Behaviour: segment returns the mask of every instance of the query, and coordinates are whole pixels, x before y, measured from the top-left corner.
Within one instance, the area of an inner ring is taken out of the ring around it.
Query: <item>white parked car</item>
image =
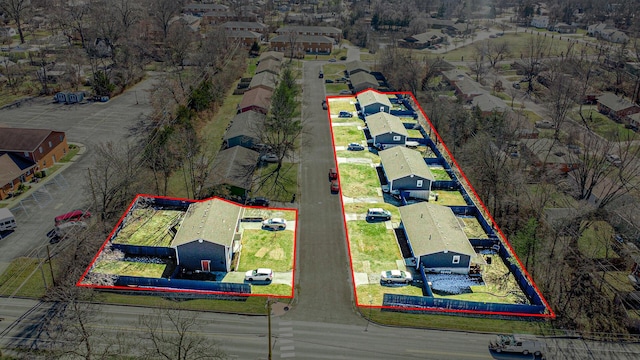
[[[245,273],[245,281],[272,281],[273,277],[273,272],[271,269],[267,268],[259,268],[254,270],[250,270]]]
[[[263,229],[276,230],[285,230],[286,228],[286,220],[281,218],[272,218],[266,220],[262,222],[262,227]]]
[[[618,155],[612,154],[607,154],[606,156],[606,160],[610,163],[614,165],[614,166],[618,166],[618,167],[622,165],[622,161],[620,157]]]
[[[279,159],[277,155],[273,154],[265,154],[260,157],[260,160],[264,162],[271,163],[275,163],[279,161]]]
[[[391,284],[395,283],[404,284],[410,284],[413,280],[411,274],[407,272],[399,270],[392,270],[388,271],[381,271],[381,283]]]

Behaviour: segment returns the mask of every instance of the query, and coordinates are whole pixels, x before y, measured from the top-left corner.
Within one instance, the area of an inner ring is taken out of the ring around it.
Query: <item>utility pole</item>
[[[47,256],[50,269],[52,280],[53,286],[57,285],[56,284],[52,267],[52,264],[50,252],[49,245],[47,245],[46,248],[47,252]]]
[[[267,298],[267,305],[268,325],[268,347],[269,345],[268,354],[268,360],[272,360],[272,345],[271,324],[271,309],[272,303],[271,299]]]

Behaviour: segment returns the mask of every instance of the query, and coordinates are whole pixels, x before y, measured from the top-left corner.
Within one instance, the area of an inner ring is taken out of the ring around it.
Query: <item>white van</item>
[[[9,209],[5,208],[0,208],[0,231],[8,231],[13,230],[17,228],[17,226],[14,215],[12,213]]]

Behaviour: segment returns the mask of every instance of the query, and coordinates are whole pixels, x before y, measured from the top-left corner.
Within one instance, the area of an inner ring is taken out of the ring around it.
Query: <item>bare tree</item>
[[[0,7],[7,16],[15,22],[17,28],[21,43],[25,43],[24,31],[23,27],[25,22],[30,15],[32,8],[31,4],[31,0],[0,0]]]
[[[469,67],[471,71],[475,76],[476,82],[480,82],[481,78],[488,72],[485,65],[484,59],[486,52],[486,48],[480,44],[478,46],[474,46],[474,51],[471,64],[470,63]]]
[[[522,59],[522,64],[526,81],[528,81],[528,86],[527,93],[533,93],[533,81],[542,68],[542,60],[549,46],[549,43],[545,37],[539,35],[537,36],[531,36],[528,41],[525,48]]]
[[[139,317],[139,322],[144,332],[141,336],[153,345],[145,351],[144,358],[149,359],[185,360],[198,359],[226,359],[227,355],[222,351],[217,343],[200,335],[197,330],[202,325],[198,318],[198,313],[181,310],[165,309],[157,309],[150,315],[143,315]]]
[[[179,14],[184,4],[184,0],[150,0],[149,9],[149,15],[161,33],[162,37],[162,41],[166,40],[169,33],[169,29],[172,22],[173,18]]]
[[[548,91],[543,96],[546,107],[547,113],[554,125],[554,138],[559,139],[561,127],[565,122],[569,111],[571,110],[578,100],[578,88],[568,76],[566,76],[564,71],[560,69],[560,64],[556,64],[557,66],[553,67],[545,73],[548,83]]]
[[[499,61],[500,61],[505,57],[509,55],[510,51],[510,47],[506,41],[490,41],[490,40],[486,42],[486,50],[485,55],[488,61],[491,68],[494,69]]]

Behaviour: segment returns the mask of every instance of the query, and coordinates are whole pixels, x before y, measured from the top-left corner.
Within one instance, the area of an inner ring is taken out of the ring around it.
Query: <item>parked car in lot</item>
[[[260,160],[264,162],[271,163],[277,163],[279,160],[278,156],[274,154],[265,154],[260,157]]]
[[[269,282],[273,280],[273,272],[271,269],[267,268],[257,268],[259,269],[250,270],[245,273],[245,281],[269,281]]]
[[[263,229],[276,230],[285,230],[287,224],[285,219],[279,218],[273,218],[265,220],[262,223],[262,227]]]
[[[551,129],[555,127],[555,124],[551,121],[547,120],[544,120],[540,121],[536,121],[534,125],[538,128],[549,129]]]
[[[351,112],[345,111],[340,111],[338,115],[339,118],[349,118],[353,117],[353,114]]]
[[[389,220],[391,219],[391,215],[390,211],[380,208],[369,208],[366,216],[366,220],[370,221],[381,220]]]
[[[365,149],[366,148],[362,145],[358,143],[349,143],[347,147],[347,150],[354,151],[361,151]]]
[[[335,180],[336,180],[338,176],[337,172],[335,168],[331,168],[330,167],[328,176],[330,181]]]
[[[620,166],[622,165],[622,161],[620,157],[618,155],[612,154],[608,154],[607,153],[606,158],[607,161],[615,166]]]
[[[252,206],[261,206],[265,207],[269,206],[269,199],[268,199],[264,197],[255,197],[247,200],[246,204]]]
[[[392,270],[388,271],[381,271],[381,282],[387,284],[410,284],[413,280],[411,274],[405,271],[397,270]]]
[[[339,191],[339,184],[337,180],[333,180],[330,185],[331,194],[332,193],[338,193]]]
[[[91,217],[91,213],[89,211],[85,211],[80,209],[77,209],[55,217],[54,219],[55,225],[59,225],[66,222],[77,221],[81,221],[87,219]]]

